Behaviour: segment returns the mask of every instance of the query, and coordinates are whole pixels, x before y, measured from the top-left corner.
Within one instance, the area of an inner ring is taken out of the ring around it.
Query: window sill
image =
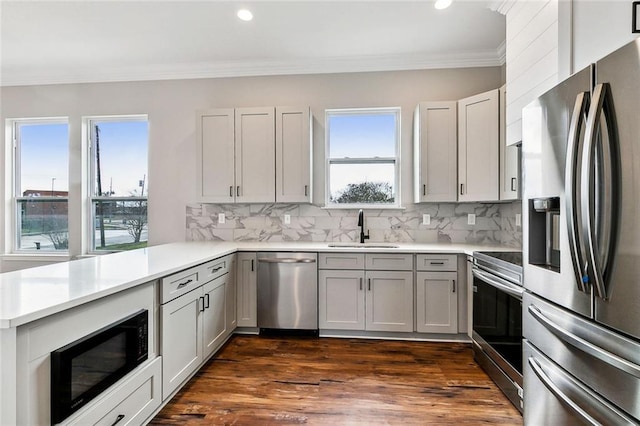
[[[46,254],[48,253],[12,253],[8,254],[4,254],[0,256],[1,260],[16,261],[44,261],[65,262],[71,260],[71,256],[67,253],[63,254],[55,253]]]

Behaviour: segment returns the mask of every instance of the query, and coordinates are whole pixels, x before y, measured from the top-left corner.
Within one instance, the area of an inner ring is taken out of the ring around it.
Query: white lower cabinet
[[[140,425],[159,407],[162,401],[161,390],[161,357],[157,357],[143,366],[137,371],[103,396],[98,403],[78,416],[72,418],[66,425],[126,425]]]
[[[416,332],[452,334],[458,333],[458,299],[460,295],[457,268],[457,255],[428,254],[416,255],[417,272],[416,277]]]
[[[320,266],[337,268],[342,267],[360,269],[319,269],[319,329],[349,330],[413,332],[413,287],[412,256],[397,254],[360,254],[358,259],[349,266],[344,266],[336,254],[324,254],[320,253]],[[364,270],[366,264],[368,268],[397,268],[409,270]]]
[[[413,273],[409,271],[366,271],[367,286],[366,297],[366,330],[373,331],[385,331],[408,332],[413,331]]]
[[[365,330],[365,300],[364,287],[365,273],[361,270],[319,270],[318,274],[319,280],[319,329]]]
[[[458,333],[457,284],[457,272],[418,272],[416,276],[417,324],[417,331],[428,333]]]
[[[161,306],[162,327],[161,338],[161,352],[163,357],[162,378],[163,399],[167,398],[188,378],[199,368],[202,363],[222,345],[230,333],[227,321],[227,293],[231,287],[228,282],[232,276],[226,274],[208,282],[197,288],[162,305]]]
[[[257,327],[257,278],[256,253],[237,253],[236,277],[237,305],[237,327]]]

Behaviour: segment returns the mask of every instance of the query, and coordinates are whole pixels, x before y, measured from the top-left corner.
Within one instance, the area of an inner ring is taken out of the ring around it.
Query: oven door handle
[[[485,272],[475,268],[472,269],[473,276],[502,291],[521,300],[524,292],[524,289],[516,285],[511,284],[503,280]]]

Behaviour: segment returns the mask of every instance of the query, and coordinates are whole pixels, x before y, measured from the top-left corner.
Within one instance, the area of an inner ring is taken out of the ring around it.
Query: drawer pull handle
[[[456,280],[452,280],[452,292],[455,293],[456,291]]]
[[[369,278],[368,281],[368,290],[371,291],[371,278]]]
[[[444,265],[444,262],[443,261],[437,262],[433,262],[433,261],[429,263],[432,265]]]
[[[198,298],[200,303],[201,301],[202,303],[202,308],[199,308],[199,309],[200,312],[204,312],[205,308],[205,298],[201,296],[201,297]]]
[[[193,282],[193,279],[188,279],[188,280],[184,282],[179,284],[177,288],[179,289],[182,288],[192,282]]]
[[[308,185],[304,185],[304,195],[305,197],[308,196]]]
[[[360,278],[359,281],[359,289],[362,290],[363,290],[363,278]]]
[[[516,179],[514,176],[512,179],[511,177],[511,191],[515,192],[517,190],[516,185],[517,180]]]
[[[240,186],[237,186],[236,189],[236,196],[239,197],[240,195]]]
[[[113,422],[111,426],[115,426],[117,424],[126,417],[125,416],[124,414],[119,414],[116,418],[114,422]]]
[[[222,269],[224,267],[220,266],[216,268],[212,268],[211,273],[214,273]]]
[[[423,184],[423,196],[426,196],[426,184]]]
[[[230,186],[230,190],[229,195],[231,197],[233,197],[233,186]]]
[[[254,259],[251,259],[251,272],[254,272]]]
[[[204,309],[205,309],[209,308],[210,304],[209,297],[209,293],[208,293],[203,297],[205,297],[204,302],[205,300],[204,304],[205,303]]]
[[[461,183],[460,186],[460,195],[464,195],[464,184]]]

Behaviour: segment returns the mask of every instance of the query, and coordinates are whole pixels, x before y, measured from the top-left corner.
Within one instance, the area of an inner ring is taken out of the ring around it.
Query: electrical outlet
[[[288,224],[287,225],[291,223],[291,218],[290,214],[285,214],[284,217],[284,224]]]
[[[431,219],[430,214],[423,214],[422,224],[425,225],[429,225],[431,221]]]
[[[223,213],[219,213],[218,216],[218,223],[221,224],[225,224],[226,220],[225,214]]]
[[[476,223],[476,215],[474,214],[468,214],[468,225],[475,225]]]
[[[522,225],[522,218],[520,213],[517,213],[515,216],[516,227],[521,227]]]

